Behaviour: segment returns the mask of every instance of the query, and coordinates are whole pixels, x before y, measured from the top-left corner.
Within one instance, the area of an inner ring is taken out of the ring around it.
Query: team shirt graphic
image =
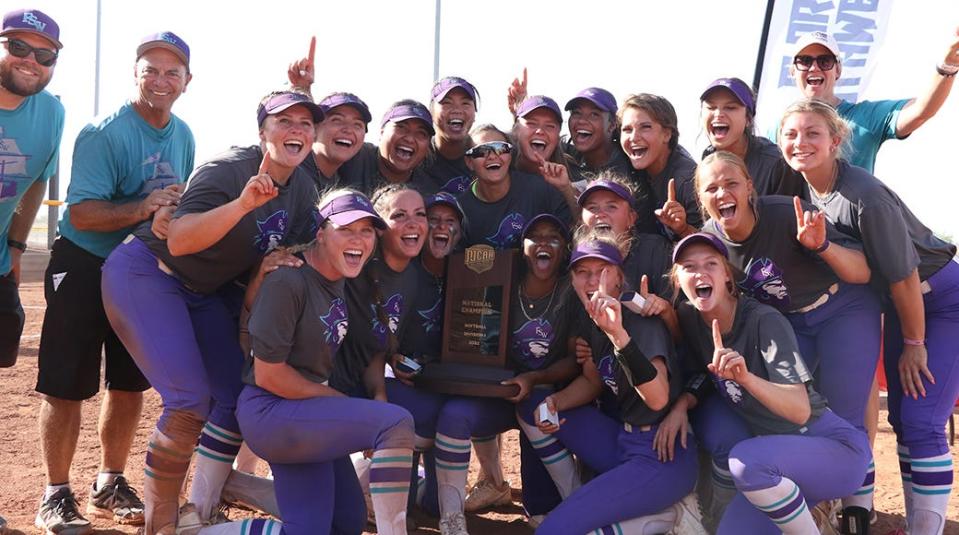
[[[329,312],[325,315],[321,316],[320,319],[326,329],[326,333],[325,340],[329,348],[330,354],[336,354],[348,331],[348,322],[347,309],[344,300],[340,298],[336,298],[331,302]]]
[[[417,310],[418,316],[423,320],[421,323],[424,332],[429,333],[439,331],[442,318],[441,316],[443,301],[439,297],[431,308],[423,310]]]
[[[612,354],[608,354],[599,360],[597,366],[600,376],[607,387],[611,390],[614,395],[618,396],[619,392],[616,380],[616,370],[618,363]]]
[[[16,179],[25,180],[29,179],[27,172],[27,162],[32,156],[21,153],[15,139],[6,137],[4,130],[0,126],[0,202],[4,202],[17,196],[18,188]]]
[[[526,218],[521,214],[516,212],[512,212],[502,219],[496,233],[485,238],[490,244],[496,248],[504,249],[513,247],[517,242],[520,234],[526,222]]]
[[[760,302],[781,310],[789,310],[791,300],[788,288],[783,278],[783,272],[772,259],[761,257],[750,261],[745,268],[745,277],[736,284],[749,295]]]
[[[388,321],[390,332],[395,334],[397,331],[404,302],[404,298],[402,294],[398,293],[392,295],[383,305],[383,309]],[[372,322],[373,333],[381,347],[385,347],[387,343],[387,334],[386,327],[380,322],[375,305],[370,305],[373,319]]]
[[[282,243],[288,228],[288,220],[289,218],[287,210],[277,210],[264,220],[257,220],[257,234],[254,240],[255,245],[262,254],[271,251]]]
[[[513,332],[512,341],[514,355],[520,359],[529,369],[540,369],[545,362],[555,335],[553,328],[547,319],[535,318],[526,322],[518,329]]]
[[[182,182],[170,162],[162,160],[162,153],[158,151],[146,157],[140,166],[149,169],[152,165],[152,169],[144,175],[144,179],[143,186],[140,193],[144,196],[157,189],[162,189],[168,186]]]
[[[440,190],[450,193],[454,195],[458,195],[466,191],[469,187],[472,181],[471,177],[467,175],[458,176],[451,179],[444,183]]]

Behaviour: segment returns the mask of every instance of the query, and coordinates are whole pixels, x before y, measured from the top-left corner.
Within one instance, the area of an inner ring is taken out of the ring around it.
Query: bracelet
[[[8,239],[7,242],[8,247],[11,247],[20,250],[21,252],[25,252],[27,248],[27,244],[21,241],[14,240],[12,239]]]
[[[905,345],[916,346],[924,346],[925,344],[925,340],[923,339],[913,339],[903,337],[903,342]]]
[[[959,65],[947,63],[941,63],[936,66],[937,73],[942,76],[947,77],[951,77],[956,75],[959,71]]]
[[[820,246],[813,250],[813,252],[817,254],[821,254],[826,251],[830,245],[830,242],[827,237],[824,241]]]

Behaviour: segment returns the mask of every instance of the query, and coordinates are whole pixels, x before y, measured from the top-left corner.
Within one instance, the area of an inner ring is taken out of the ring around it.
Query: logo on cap
[[[25,12],[23,15],[22,22],[31,25],[39,31],[43,32],[47,24],[40,20],[31,12]]]

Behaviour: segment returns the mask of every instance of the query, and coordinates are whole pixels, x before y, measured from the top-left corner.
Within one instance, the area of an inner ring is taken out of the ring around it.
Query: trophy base
[[[417,386],[434,392],[451,395],[503,398],[513,397],[519,393],[519,387],[515,385],[502,385],[501,382],[515,376],[513,372],[504,368],[457,363],[431,363],[424,366],[423,370],[414,378],[414,382]]]

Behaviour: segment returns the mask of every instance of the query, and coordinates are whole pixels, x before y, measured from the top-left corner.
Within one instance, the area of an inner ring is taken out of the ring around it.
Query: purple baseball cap
[[[724,257],[728,260],[728,251],[724,243],[716,236],[709,233],[702,232],[689,235],[678,242],[674,249],[671,261],[675,264],[681,255],[689,246],[697,244],[704,244],[712,247]]]
[[[168,31],[164,31],[145,36],[138,47],[136,53],[138,59],[144,55],[148,50],[155,48],[162,48],[174,53],[188,68],[190,61],[190,49],[184,40],[172,32]]]
[[[590,181],[584,190],[579,196],[577,200],[578,204],[582,207],[585,203],[589,195],[597,191],[603,190],[612,192],[619,197],[628,202],[631,207],[634,207],[634,198],[626,187],[616,182],[602,179]]]
[[[273,115],[281,112],[295,105],[303,105],[310,111],[313,117],[314,123],[318,123],[322,121],[324,117],[324,113],[320,106],[316,105],[309,97],[301,93],[289,91],[281,91],[273,94],[259,104],[257,108],[257,116],[258,126],[261,126],[268,115]]]
[[[452,89],[459,88],[466,92],[469,97],[473,100],[475,107],[477,99],[477,89],[469,82],[461,77],[450,76],[441,79],[435,83],[431,91],[431,101],[438,102],[444,98]]]
[[[426,126],[431,136],[435,134],[432,122],[432,117],[428,109],[423,104],[413,101],[401,101],[401,103],[394,104],[384,115],[381,121],[381,129],[391,122],[396,123],[411,119],[417,119],[423,122]]]
[[[372,121],[372,116],[366,103],[357,96],[351,93],[342,92],[339,92],[328,95],[319,102],[319,107],[323,109],[324,114],[328,114],[330,110],[338,106],[347,105],[351,106],[358,110],[366,124]]]
[[[584,99],[591,102],[604,111],[615,114],[618,108],[615,97],[608,91],[604,89],[596,87],[591,87],[582,90],[574,97],[567,102],[564,109],[568,111],[573,108],[577,100]]]
[[[319,224],[329,221],[338,226],[346,226],[360,219],[368,217],[372,218],[373,226],[384,231],[388,227],[374,209],[369,199],[361,193],[352,191],[341,195],[334,197],[319,207]]]
[[[571,268],[579,261],[588,258],[596,258],[618,266],[622,266],[623,258],[621,253],[618,248],[608,242],[596,240],[592,240],[584,242],[578,243],[573,250],[570,259],[569,265]]]
[[[516,113],[516,117],[524,117],[533,111],[541,108],[545,108],[553,112],[562,124],[562,112],[556,102],[552,99],[543,95],[535,95],[525,98],[520,104]]]
[[[454,195],[444,191],[441,191],[427,197],[425,204],[426,208],[429,209],[436,205],[446,205],[453,209],[457,214],[461,222],[464,218],[465,214],[460,204]]]
[[[63,48],[63,44],[59,40],[59,26],[53,19],[41,11],[36,9],[21,9],[6,13],[3,18],[2,27],[0,31],[0,36],[4,36],[11,33],[22,32],[35,34],[45,38],[55,45],[57,49]]]
[[[711,83],[701,95],[700,100],[704,101],[711,92],[717,88],[721,87],[731,91],[738,101],[754,116],[756,110],[755,101],[751,90],[747,84],[742,80],[738,78],[719,78]]]
[[[532,218],[524,227],[521,233],[521,239],[525,239],[527,235],[536,224],[543,221],[548,221],[558,228],[567,242],[571,239],[571,234],[568,225],[556,216],[548,213],[542,213]]]

